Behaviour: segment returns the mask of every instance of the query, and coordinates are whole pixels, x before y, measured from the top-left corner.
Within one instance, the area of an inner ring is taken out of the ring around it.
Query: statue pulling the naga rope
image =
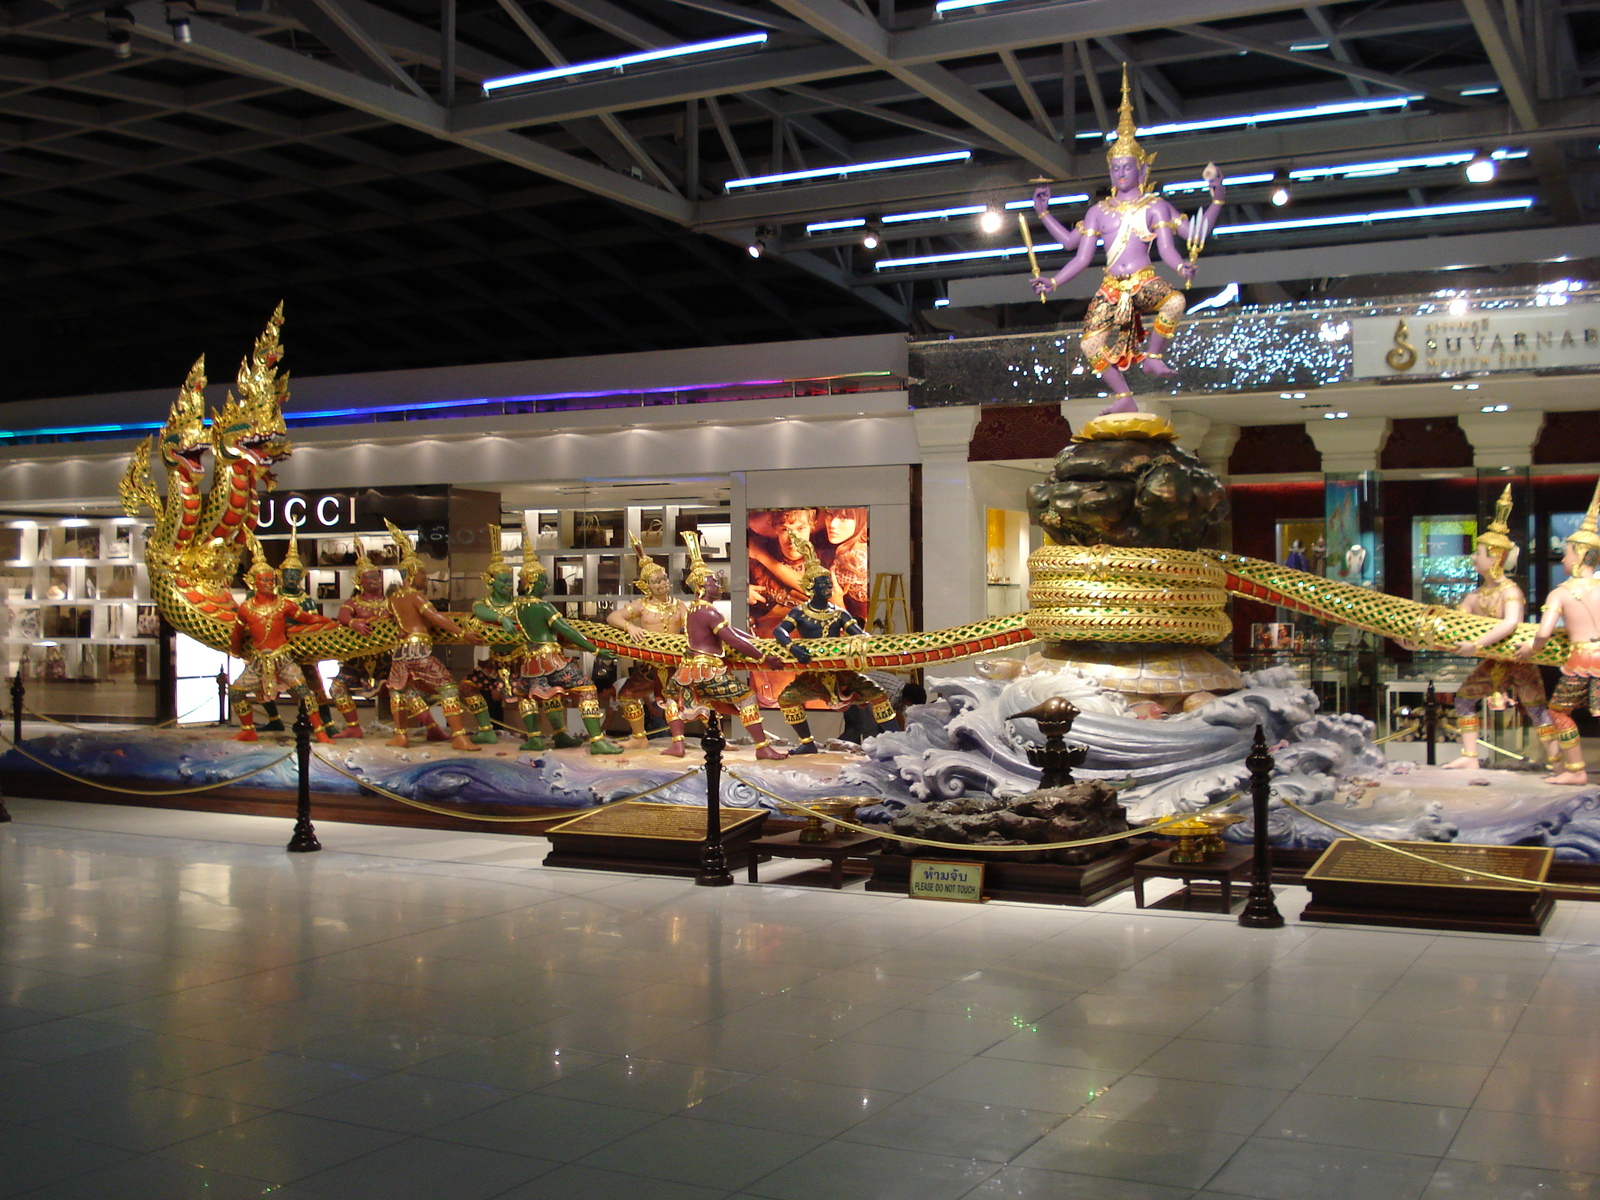
[[[1187,285],[1195,276],[1194,261],[1222,209],[1225,180],[1213,163],[1203,173],[1212,202],[1192,219],[1183,216],[1171,202],[1154,193],[1150,170],[1157,154],[1144,151],[1137,141],[1127,70],[1124,63],[1117,136],[1106,152],[1112,195],[1091,206],[1083,219],[1070,231],[1049,212],[1049,185],[1036,187],[1032,202],[1044,225],[1073,257],[1052,276],[1035,275],[1032,285],[1041,298],[1087,269],[1100,242],[1106,246],[1106,272],[1085,316],[1081,347],[1093,371],[1102,378],[1113,398],[1108,414],[1138,410],[1123,373],[1138,363],[1146,374],[1166,378],[1176,374],[1163,357],[1187,305],[1183,294],[1157,275],[1151,261],[1151,243],[1164,263],[1181,275]],[[1140,350],[1146,317],[1153,319],[1146,349]],[[1181,233],[1190,255],[1185,259],[1175,240]]]
[[[1436,650],[1472,646],[1483,658],[1566,665],[1568,678],[1550,707],[1564,745],[1571,740],[1562,719],[1578,703],[1596,671],[1595,622],[1582,623],[1600,590],[1590,591],[1592,518],[1575,538],[1573,578],[1561,591],[1562,614],[1584,632],[1570,662],[1568,635],[1524,623],[1505,633],[1503,617],[1424,605],[1271,563],[1199,548],[1202,517],[1182,518],[1177,500],[1206,501],[1212,485],[1190,471],[1186,451],[1153,457],[1144,451],[1172,430],[1153,416],[1100,417],[1108,432],[1076,446],[1099,464],[1091,479],[1077,462],[1058,469],[1030,502],[1052,542],[1030,558],[1030,611],[982,619],[956,628],[859,638],[827,621],[799,630],[808,663],[776,641],[746,637],[729,628],[713,607],[715,580],[696,555],[689,583],[697,593],[683,634],[670,617],[646,619],[643,608],[620,624],[567,620],[574,645],[671,672],[677,691],[664,685],[656,695],[679,738],[684,714],[673,721],[665,701],[732,709],[760,744],[759,715],[731,671],[801,665],[815,673],[918,668],[1037,643],[1103,643],[1212,645],[1228,633],[1227,592]],[[179,631],[221,652],[232,651],[242,609],[230,586],[253,539],[261,493],[272,486],[272,467],[290,453],[282,409],[288,386],[279,375],[281,307],[239,369],[236,393],[206,423],[203,362],[189,372],[163,430],[136,448],[119,489],[128,515],[155,514],[145,549],[153,596],[164,618]],[[410,708],[428,692],[447,700],[453,735],[468,749],[465,702],[449,696],[442,678],[417,680],[415,664],[432,654],[425,642],[471,641],[509,652],[512,631],[485,611],[429,621],[412,598],[397,607],[381,595],[381,573],[363,561],[360,596],[347,600],[337,620],[283,618],[284,662],[356,664],[401,651]],[[1112,489],[1129,497],[1129,530],[1093,501],[1130,461],[1149,468],[1141,483]],[[280,651],[277,627],[269,629],[245,616],[240,649],[255,658]],[[600,734],[589,690],[572,680],[594,754],[616,751]],[[521,662],[516,678],[547,676],[563,670],[562,660]],[[670,585],[641,565],[651,597],[670,608]],[[1151,441],[1118,454],[1116,432],[1136,427]],[[249,582],[258,608],[273,604],[273,581],[264,592],[258,572]],[[496,571],[490,608],[508,603],[507,579]],[[553,640],[519,618],[523,643]],[[535,567],[522,582],[538,593],[544,574]],[[502,689],[507,676],[496,665],[485,683]],[[207,488],[204,455],[210,450],[218,463]],[[479,686],[470,709],[480,738]],[[261,673],[246,693],[268,690]],[[273,670],[274,688],[289,674]],[[761,745],[764,758],[782,753]]]

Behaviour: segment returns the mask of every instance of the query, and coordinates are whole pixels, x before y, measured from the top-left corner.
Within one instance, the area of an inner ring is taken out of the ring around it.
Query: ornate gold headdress
[[[795,544],[805,565],[802,575],[802,585],[808,593],[814,582],[818,577],[832,574],[821,563],[814,546],[809,540],[796,540]]]
[[[634,586],[640,591],[649,594],[650,580],[659,575],[667,575],[667,570],[646,553],[637,535],[630,538],[637,557],[637,572]]]
[[[713,573],[703,560],[699,534],[693,530],[680,533],[688,548],[690,563],[685,575],[685,582],[690,592],[698,598],[701,594],[707,581]]]
[[[490,556],[488,564],[480,576],[486,585],[492,587],[495,579],[499,575],[509,573],[509,566],[504,558],[501,542],[501,525],[491,524],[487,526],[490,548]]]
[[[252,583],[257,575],[263,572],[270,572],[275,580],[281,578],[277,569],[272,566],[265,554],[262,544],[252,530],[245,530],[247,544],[251,552],[252,560],[245,579]]]
[[[354,564],[354,569],[357,576],[363,573],[376,570],[376,565],[371,561],[363,541],[360,537],[354,538],[357,554]]]
[[[1493,556],[1492,577],[1499,578],[1510,563],[1515,546],[1509,536],[1509,519],[1512,508],[1512,486],[1508,482],[1497,502],[1494,518],[1486,531],[1477,537],[1476,544],[1487,548]]]
[[[519,593],[531,594],[533,581],[540,578],[548,578],[548,573],[536,552],[536,546],[529,536],[526,522],[524,522],[521,535],[521,549],[522,559]]]
[[[422,563],[411,538],[391,521],[386,518],[385,524],[400,553],[399,569],[405,583],[409,583],[409,575],[422,568]]]
[[[1137,125],[1134,117],[1127,63],[1123,63],[1122,73],[1122,89],[1116,138],[1107,149],[1106,158],[1108,163],[1117,158],[1133,158],[1148,170],[1156,158],[1156,152],[1145,152],[1135,138]]]
[[[295,570],[304,573],[305,567],[299,555],[297,545],[297,529],[291,528],[284,557],[279,567],[280,571],[289,570]]]
[[[1582,522],[1576,531],[1565,539],[1571,543],[1575,543],[1584,549],[1600,551],[1600,515],[1600,483],[1597,483],[1596,489]]]

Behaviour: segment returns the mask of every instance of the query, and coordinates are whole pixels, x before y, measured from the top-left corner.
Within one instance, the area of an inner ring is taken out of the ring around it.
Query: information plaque
[[[1349,837],[1335,840],[1303,876],[1312,899],[1301,915],[1306,920],[1481,932],[1539,934],[1554,904],[1542,886],[1554,856],[1551,848],[1406,841],[1372,844]],[[1460,868],[1510,877],[1504,880],[1484,878]],[[1423,861],[1385,849],[1391,845],[1428,860]]]
[[[543,861],[548,866],[563,866],[692,877],[698,871],[707,832],[707,811],[701,806],[624,801],[569,820],[544,831],[553,848]],[[748,866],[751,844],[770,814],[766,809],[718,808],[724,854],[730,870]]]

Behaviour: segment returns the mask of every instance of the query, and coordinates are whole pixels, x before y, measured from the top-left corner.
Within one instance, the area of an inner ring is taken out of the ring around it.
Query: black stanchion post
[[[1434,682],[1430,680],[1427,685],[1424,708],[1424,727],[1426,742],[1425,757],[1426,765],[1436,765],[1436,746],[1438,727],[1437,699]]]
[[[13,735],[14,744],[20,745],[22,741],[22,731],[23,713],[25,701],[25,688],[23,680],[20,664],[10,687],[10,693],[12,701]]]
[[[228,677],[225,668],[220,668],[215,678],[217,689],[219,712],[219,719],[217,724],[225,728],[230,722],[228,710]]]
[[[698,886],[719,887],[732,885],[734,880],[729,868],[723,843],[720,819],[720,787],[722,768],[722,756],[726,743],[718,717],[714,713],[706,719],[706,733],[701,743],[705,755],[707,831],[702,853],[700,869],[695,881]]]
[[[1246,763],[1249,772],[1253,809],[1254,835],[1254,854],[1251,883],[1246,904],[1238,918],[1239,925],[1255,928],[1278,928],[1284,925],[1284,919],[1277,908],[1271,884],[1272,858],[1268,827],[1268,810],[1273,759],[1267,747],[1262,726],[1258,725]]]
[[[294,853],[314,852],[322,849],[314,830],[311,819],[310,784],[311,726],[305,700],[301,700],[297,717],[293,725],[298,769],[298,793],[296,823],[287,850]]]

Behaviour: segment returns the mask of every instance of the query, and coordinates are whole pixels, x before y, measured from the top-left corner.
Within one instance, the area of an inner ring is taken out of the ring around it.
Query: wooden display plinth
[[[1554,851],[1538,847],[1484,846],[1428,842],[1393,842],[1397,846],[1433,860],[1425,864],[1349,838],[1340,838],[1304,873],[1303,882],[1313,897],[1301,915],[1303,920],[1455,931],[1539,935],[1555,903],[1541,886],[1524,887],[1482,879],[1449,869],[1453,865],[1524,878],[1532,885],[1543,883]]]
[[[1090,906],[1113,895],[1131,885],[1133,865],[1149,852],[1143,843],[1137,847],[1130,847],[1085,865],[1069,865],[1047,862],[1020,863],[1007,860],[1006,855],[985,855],[984,895],[993,899],[1073,906]],[[903,855],[882,853],[871,856],[873,874],[865,886],[868,891],[908,893],[912,857]],[[948,853],[921,847],[919,855],[949,858],[959,854],[961,848],[953,845]]]
[[[544,830],[553,847],[542,863],[549,866],[693,877],[698,874],[706,836],[707,814],[703,807],[629,801],[603,808]],[[764,809],[719,809],[723,845],[729,870],[746,867],[751,859],[750,843],[759,836],[769,813]]]

